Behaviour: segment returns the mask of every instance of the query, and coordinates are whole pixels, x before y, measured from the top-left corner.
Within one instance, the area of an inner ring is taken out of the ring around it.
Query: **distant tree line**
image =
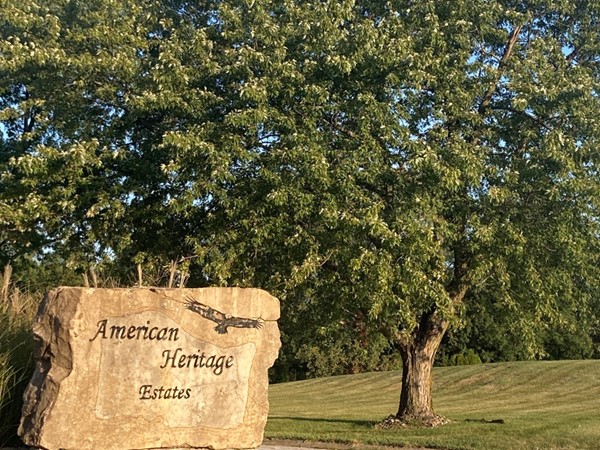
[[[291,381],[317,377],[375,371],[398,370],[402,367],[401,359],[387,339],[377,334],[371,335],[367,333],[364,317],[356,316],[350,322],[327,323],[315,318],[285,316],[281,320],[283,345],[279,358],[269,374],[272,382]],[[557,324],[547,325],[535,330],[536,353],[532,353],[525,340],[522,331],[514,328],[510,320],[484,302],[473,302],[473,309],[466,310],[462,326],[447,333],[436,357],[436,365],[463,365],[535,359],[550,360],[600,358],[600,335],[597,322],[585,327],[570,327]],[[47,290],[62,285],[83,286],[82,274],[65,266],[64,259],[56,254],[51,253],[36,257],[22,256],[13,261],[12,289],[18,289],[24,294],[39,302]],[[97,269],[100,274],[99,287],[125,287],[137,284],[136,267],[117,268],[108,266]],[[150,285],[166,285],[169,275],[167,265],[153,281],[150,274],[143,276]],[[196,278],[192,273],[190,286],[204,286],[195,282]]]

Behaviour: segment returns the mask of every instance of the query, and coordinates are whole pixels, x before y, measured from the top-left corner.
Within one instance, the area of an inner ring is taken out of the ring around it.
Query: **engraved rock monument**
[[[19,433],[27,445],[52,450],[99,450],[213,448],[255,448],[261,444],[268,411],[268,368],[273,365],[281,345],[277,322],[280,311],[278,300],[262,290],[234,288],[166,289],[159,288],[119,289],[59,288],[50,292],[43,301],[34,325],[36,369],[24,396],[23,413]]]

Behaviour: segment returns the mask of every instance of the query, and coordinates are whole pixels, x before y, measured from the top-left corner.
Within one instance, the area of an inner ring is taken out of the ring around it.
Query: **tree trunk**
[[[87,272],[83,272],[82,275],[84,286],[84,287],[89,288],[90,286],[89,280]]]
[[[432,392],[432,370],[435,357],[444,336],[450,324],[448,319],[441,317],[434,305],[432,309],[422,314],[419,324],[409,335],[396,341],[399,345],[403,362],[403,372],[401,393],[398,412],[395,419],[405,422],[420,422],[426,425],[433,426],[446,423],[440,416],[436,415],[433,409]],[[467,259],[464,252],[464,247],[457,244],[454,248],[454,278],[446,289],[452,300],[453,305],[459,305],[463,300],[468,290],[468,284],[464,282],[467,271]]]
[[[169,269],[169,277],[167,286],[170,290],[173,286],[178,266],[177,261],[174,260],[170,262]]]
[[[399,407],[396,417],[403,421],[431,423],[437,422],[439,418],[433,410],[432,393],[432,369],[435,356],[449,324],[434,313],[424,315],[418,328],[409,341],[401,344],[401,351],[403,366],[402,386]]]
[[[136,267],[137,267],[138,283],[138,287],[140,287],[140,289],[143,285],[143,271],[142,266],[139,262]]]
[[[89,271],[92,282],[92,286],[95,288],[99,287],[98,286],[98,280],[96,272],[94,267],[92,266],[90,266]]]
[[[13,268],[12,268],[11,264],[5,264],[2,280],[2,286],[0,294],[0,299],[4,302],[8,302],[12,273]]]

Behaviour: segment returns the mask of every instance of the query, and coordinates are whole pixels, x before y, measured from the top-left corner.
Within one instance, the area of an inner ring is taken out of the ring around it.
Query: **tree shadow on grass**
[[[377,422],[376,421],[372,421],[353,419],[345,419],[325,418],[311,417],[313,418],[302,417],[280,416],[269,416],[268,421],[274,423],[278,421],[289,421],[314,423],[331,424],[340,424],[351,425],[357,428],[372,429]]]

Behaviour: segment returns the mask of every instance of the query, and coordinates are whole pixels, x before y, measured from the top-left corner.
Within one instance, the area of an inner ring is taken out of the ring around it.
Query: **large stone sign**
[[[278,325],[279,301],[266,292],[256,289],[222,288],[188,289],[113,289],[59,288],[49,293],[42,304],[34,325],[36,369],[24,396],[25,403],[19,433],[26,444],[50,450],[101,450],[204,448],[255,448],[261,444],[268,411],[268,369],[275,362],[280,346]]]

